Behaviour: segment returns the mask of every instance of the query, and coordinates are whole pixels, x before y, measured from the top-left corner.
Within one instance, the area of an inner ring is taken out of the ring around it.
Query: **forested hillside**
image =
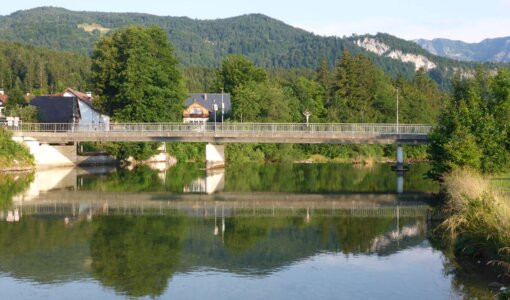
[[[269,68],[300,68],[315,69],[324,57],[332,67],[346,48],[351,54],[363,54],[371,58],[374,63],[395,79],[400,74],[410,80],[417,68],[413,62],[404,62],[400,59],[376,54],[356,45],[356,38],[323,37],[288,25],[282,22],[263,15],[255,14],[215,20],[196,20],[184,17],[163,17],[145,14],[129,13],[77,12],[60,8],[44,7],[23,11],[19,11],[7,16],[0,17],[0,40],[10,40],[53,49],[74,51],[86,55],[91,55],[93,45],[102,35],[128,25],[143,25],[156,24],[167,32],[182,66],[196,68],[207,68],[218,67],[223,59],[230,54],[241,54],[249,58],[258,66]],[[437,68],[428,71],[436,81],[441,84],[449,79],[454,69],[469,72],[470,65],[428,54],[429,59],[435,62]],[[382,36],[382,38],[395,40],[389,45],[394,49],[408,51],[413,55],[417,51],[426,52],[413,43],[389,36]]]
[[[4,88],[9,95],[29,93],[36,94],[43,94],[61,91],[66,87],[71,86],[83,90],[87,90],[87,82],[90,71],[90,59],[86,56],[76,53],[55,51],[12,42],[2,42],[0,45],[0,88]]]

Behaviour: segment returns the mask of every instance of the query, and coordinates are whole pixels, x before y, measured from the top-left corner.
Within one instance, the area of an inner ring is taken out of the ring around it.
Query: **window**
[[[193,107],[195,108],[191,108],[190,113],[195,115],[199,115],[203,114],[202,109],[198,107]]]

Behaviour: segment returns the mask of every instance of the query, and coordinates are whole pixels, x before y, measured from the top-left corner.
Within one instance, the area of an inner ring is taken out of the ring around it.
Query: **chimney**
[[[92,98],[92,92],[91,91],[87,91],[86,93],[87,97]]]

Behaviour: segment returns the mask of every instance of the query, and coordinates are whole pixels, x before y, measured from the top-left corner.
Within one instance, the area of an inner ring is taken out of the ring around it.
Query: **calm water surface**
[[[490,297],[484,280],[458,266],[449,254],[437,249],[431,235],[434,226],[430,211],[437,185],[423,178],[428,166],[424,164],[413,165],[403,177],[392,172],[389,165],[376,165],[369,168],[338,164],[251,165],[231,166],[223,172],[207,172],[194,164],[183,164],[166,169],[162,166],[138,167],[131,170],[104,167],[89,169],[59,169],[27,175],[13,174],[0,176],[0,299],[114,299],[137,298],[186,299],[451,299]]]

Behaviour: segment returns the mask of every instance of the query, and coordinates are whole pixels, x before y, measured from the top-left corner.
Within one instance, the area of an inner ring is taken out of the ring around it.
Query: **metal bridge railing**
[[[209,132],[258,133],[339,133],[366,134],[397,134],[428,135],[432,129],[432,125],[418,124],[397,124],[363,123],[312,123],[308,124],[298,123],[216,123],[197,124],[175,123],[121,123],[99,124],[81,124],[59,123],[23,123],[16,127],[12,126],[6,128],[17,132],[131,132],[135,133],[146,132],[177,132],[181,133],[192,132]]]

